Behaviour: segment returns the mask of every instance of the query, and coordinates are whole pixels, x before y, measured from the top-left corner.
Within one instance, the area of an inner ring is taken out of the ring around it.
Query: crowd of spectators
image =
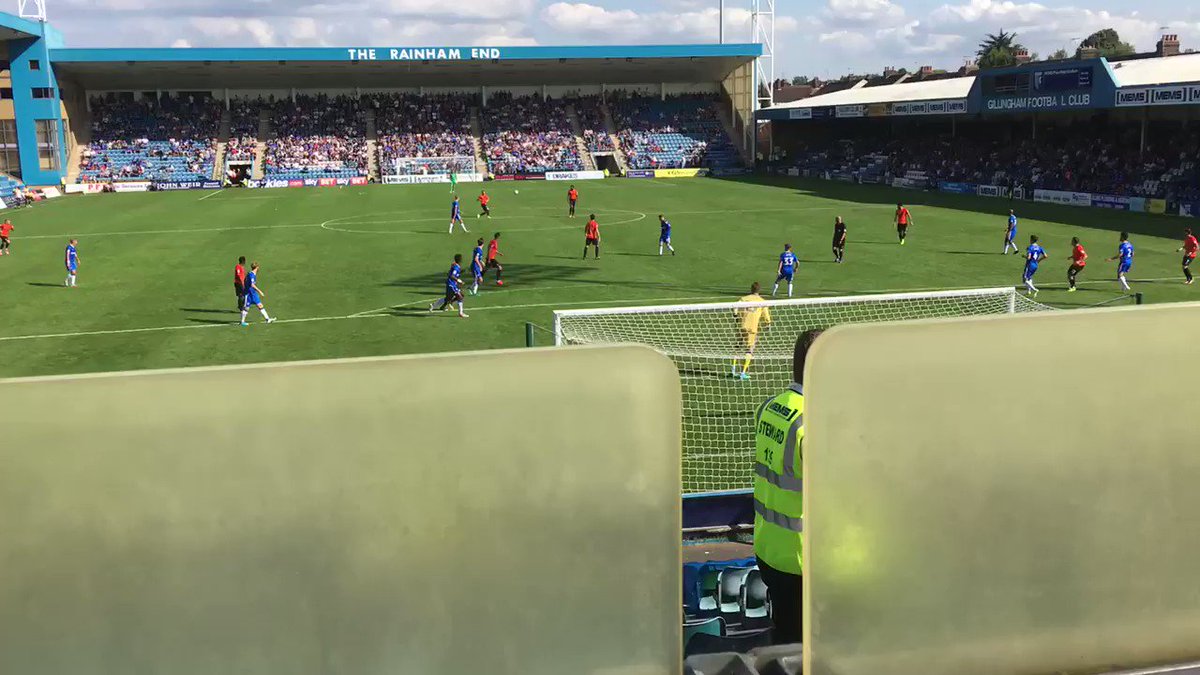
[[[288,99],[274,102],[269,108],[276,137],[266,141],[265,173],[270,176],[302,177],[307,176],[351,176],[366,175],[367,166],[366,147],[361,101],[357,97],[317,95],[313,96],[297,96],[295,101]]]
[[[583,138],[590,152],[612,152],[615,148],[613,140],[607,129],[602,109],[602,100],[597,96],[584,96],[576,99],[574,103]]]
[[[211,177],[215,155],[216,137],[222,112],[222,104],[209,98],[176,97],[164,96],[159,99],[106,96],[92,98],[89,103],[92,116],[92,140],[82,152],[80,179],[88,181],[129,180],[169,180],[180,181],[205,180]]]
[[[260,109],[266,105],[260,100],[250,100],[240,99],[232,102],[230,108],[230,133],[226,148],[226,161],[247,161],[254,159],[259,129]]]
[[[801,145],[789,151],[795,163],[811,168],[859,171],[867,164],[885,162],[886,178],[920,175],[932,185],[943,181],[1021,187],[1028,191],[1041,189],[1141,197],[1192,200],[1200,197],[1200,174],[1196,171],[1200,150],[1200,130],[1175,123],[1151,123],[1148,127],[1145,149],[1141,149],[1140,126],[1136,123],[1113,122],[1097,119],[1040,128],[1035,140],[1026,129],[1004,129],[994,124],[974,126],[960,125],[958,133],[932,126],[914,126],[893,136],[886,129],[863,126],[859,133],[807,133]]]
[[[482,112],[484,151],[491,174],[535,174],[550,171],[580,171],[583,167],[564,101],[531,96],[521,97],[502,94],[491,97]]]
[[[422,96],[414,94],[375,94],[367,97],[365,105],[374,108],[381,168],[384,173],[398,172],[404,174],[465,173],[474,171],[475,148],[470,126],[470,108],[478,103],[474,96],[451,94]],[[402,162],[397,166],[396,159],[415,160]]]
[[[727,166],[737,162],[737,154],[715,109],[716,96],[698,94],[667,97],[664,101],[661,97],[630,96],[621,98],[610,105],[619,131],[618,135],[630,168]]]

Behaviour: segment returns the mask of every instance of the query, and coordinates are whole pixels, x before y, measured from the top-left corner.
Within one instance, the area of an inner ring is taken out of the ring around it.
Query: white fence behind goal
[[[722,303],[555,311],[555,340],[558,345],[621,343],[645,344],[672,358],[680,371],[683,396],[683,476],[685,493],[751,488],[753,456],[753,414],[758,405],[791,383],[792,353],[797,336],[808,329],[832,327],[839,324],[1031,312],[1053,309],[1018,294],[1013,288],[988,289],[770,301],[762,303]],[[761,306],[769,307],[772,321],[758,336],[748,382],[732,378],[731,367],[744,356],[738,311]]]

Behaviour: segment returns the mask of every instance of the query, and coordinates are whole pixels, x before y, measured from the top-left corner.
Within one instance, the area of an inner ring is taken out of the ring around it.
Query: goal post
[[[753,453],[753,414],[758,405],[791,383],[792,354],[797,336],[807,330],[841,324],[1020,313],[1053,309],[1021,295],[1013,287],[918,293],[905,293],[763,301],[759,303],[710,303],[554,311],[555,345],[634,343],[651,347],[673,359],[680,373],[683,399],[683,477],[685,494],[751,488]],[[743,311],[766,307],[772,321],[757,334],[747,381],[733,376],[734,363],[744,360],[745,344],[738,318]]]
[[[470,174],[475,173],[475,158],[471,156],[446,156],[442,157],[390,157],[391,175],[402,176],[429,175]]]

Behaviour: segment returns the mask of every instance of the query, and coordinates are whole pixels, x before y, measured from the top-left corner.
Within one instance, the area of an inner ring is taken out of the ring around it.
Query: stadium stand
[[[583,169],[564,101],[559,99],[543,99],[533,96],[515,97],[505,92],[491,97],[483,111],[483,143],[489,171],[494,174],[537,174],[549,171],[578,171]]]
[[[221,116],[221,105],[212,99],[164,97],[157,100],[131,100],[110,96],[91,98],[92,122],[92,142],[82,151],[79,178],[80,182],[116,180],[167,180],[182,181],[207,180],[212,172],[217,131]]]
[[[416,174],[447,173],[451,171],[461,173],[473,171],[474,142],[471,134],[470,109],[479,102],[475,96],[449,94],[424,96],[402,93],[383,93],[368,95],[364,104],[376,110],[376,127],[379,139],[379,162],[385,173]],[[436,158],[425,162],[407,162],[397,166],[395,159],[413,159]],[[455,162],[449,158],[473,158],[468,162]]]
[[[230,113],[230,133],[226,148],[226,161],[240,161],[250,160],[254,158],[260,119],[260,110],[265,104],[259,100],[237,100],[231,104]]]
[[[838,134],[809,133],[791,150],[795,165],[806,170],[850,175],[866,183],[884,182],[896,176],[933,186],[942,181],[1013,186],[1034,189],[1074,191],[1137,197],[1190,200],[1200,197],[1200,174],[1197,170],[1197,158],[1200,154],[1200,130],[1169,121],[1155,121],[1148,124],[1146,150],[1139,153],[1139,124],[1097,117],[1065,121],[1042,130],[1038,138],[1019,138],[1007,133],[999,133],[995,125],[960,125],[955,133],[946,128],[911,125],[897,126],[894,135],[888,127],[866,123],[840,125]]]
[[[685,95],[665,99],[636,96],[621,99],[612,106],[612,111],[619,130],[619,137],[630,167],[635,169],[709,167],[730,167],[738,164],[738,154],[715,111],[716,98],[708,95]]]
[[[606,127],[603,111],[603,103],[599,96],[582,96],[573,101],[582,132],[582,136],[590,152],[611,152],[615,151],[613,140]]]
[[[297,96],[294,102],[286,99],[276,102],[270,106],[275,137],[267,141],[265,172],[268,177],[279,179],[299,179],[311,177],[326,177],[335,178],[365,176],[367,167],[366,144],[361,102],[356,97],[318,95],[314,96]]]

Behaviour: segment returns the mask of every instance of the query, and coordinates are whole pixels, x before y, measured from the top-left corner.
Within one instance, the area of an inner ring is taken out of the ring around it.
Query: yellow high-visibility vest
[[[759,558],[776,570],[798,575],[802,574],[802,534],[803,530],[802,455],[804,396],[800,384],[792,384],[787,390],[762,404],[755,417],[756,455],[754,485],[754,506],[755,510],[754,549]]]

